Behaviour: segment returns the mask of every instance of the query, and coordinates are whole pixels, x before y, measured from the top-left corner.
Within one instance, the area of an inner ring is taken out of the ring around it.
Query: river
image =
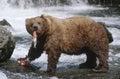
[[[103,7],[99,5],[89,5],[87,4],[87,0],[66,0],[66,3],[63,3],[59,1],[61,0],[56,0],[56,3],[55,0],[36,0],[37,1],[31,0],[0,0],[0,10],[1,8],[0,15],[0,20],[5,19],[11,24],[14,29],[14,30],[11,31],[14,36],[16,39],[16,46],[13,54],[10,60],[14,60],[15,62],[18,58],[23,57],[24,57],[27,55],[32,39],[31,41],[31,37],[27,32],[25,26],[25,19],[28,18],[36,16],[40,16],[41,14],[50,15],[60,18],[64,18],[76,15],[83,15],[91,17],[93,19],[98,22],[104,22],[109,26],[108,29],[112,34],[115,41],[110,44],[109,57],[109,64],[112,65],[113,65],[113,64],[110,63],[115,61],[114,65],[120,65],[118,64],[120,64],[118,60],[120,59],[120,51],[113,52],[115,51],[111,48],[114,48],[114,46],[120,46],[120,9],[116,7]],[[62,67],[66,68],[69,66],[76,66],[85,61],[86,56],[84,55],[78,55],[80,56],[71,55],[73,56],[62,54],[61,58],[60,56],[58,67],[61,68]],[[17,73],[13,73],[11,72],[7,73],[7,71],[1,70],[0,77],[2,74],[4,78],[0,78],[1,79],[14,79],[17,75],[18,77],[18,79],[34,79],[29,75]],[[44,52],[41,57],[32,62],[32,64],[36,65],[41,67],[40,70],[46,70],[47,66],[47,56]],[[35,79],[42,79],[42,77],[38,78],[34,78]],[[47,1],[50,1],[48,4]],[[38,3],[36,2],[38,1]]]

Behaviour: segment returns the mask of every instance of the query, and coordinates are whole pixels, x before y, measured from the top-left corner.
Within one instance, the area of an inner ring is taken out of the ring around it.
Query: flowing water
[[[31,36],[27,32],[25,27],[25,20],[26,18],[34,17],[34,16],[40,16],[41,14],[52,15],[52,16],[58,17],[58,18],[66,18],[66,17],[74,16],[74,15],[85,15],[85,16],[88,16],[95,20],[99,22],[105,22],[109,26],[109,31],[113,34],[114,42],[111,43],[110,46],[112,48],[113,46],[120,46],[120,9],[117,8],[109,8],[110,7],[92,6],[87,4],[87,0],[0,0],[0,20],[5,19],[12,25],[13,28],[14,28],[14,31],[12,31],[12,33],[16,39],[16,47],[12,56],[12,55],[11,60],[13,60],[16,61],[18,58],[25,57],[27,54],[31,43]],[[85,61],[85,55],[79,55],[79,56],[72,55],[72,56],[63,54],[62,56],[60,57],[58,67],[61,67],[67,68],[70,65],[72,66],[76,65],[76,66]],[[6,77],[8,77],[8,79],[14,79],[14,77],[18,77],[18,79],[33,79],[33,77],[29,75],[21,74],[21,73],[12,73],[12,72],[10,72],[6,74],[7,71],[0,71],[0,77],[2,75],[4,76],[2,79],[6,79]],[[42,56],[31,63],[42,68],[40,70],[46,70],[46,67],[47,67],[47,55],[45,54],[45,52],[42,54]],[[115,53],[114,50],[110,49],[109,54],[109,62],[117,61],[118,59],[120,59],[120,51],[116,51]],[[39,78],[35,78],[35,76],[34,76],[34,79],[42,79],[42,76],[40,76]],[[116,62],[115,65],[118,65],[118,63]],[[6,73],[3,75],[3,72]],[[7,76],[4,75],[6,74]]]

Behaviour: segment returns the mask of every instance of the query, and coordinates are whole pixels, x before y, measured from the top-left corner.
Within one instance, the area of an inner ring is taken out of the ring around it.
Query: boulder
[[[0,21],[0,25],[5,26],[11,26],[11,24],[5,19],[4,19]]]
[[[5,28],[2,26],[0,26],[0,62],[2,62],[8,60],[11,56],[15,47],[15,41],[10,31],[9,31]]]
[[[2,26],[9,30],[10,31],[14,31],[14,30],[11,24],[5,19],[4,19],[0,21],[0,26]]]

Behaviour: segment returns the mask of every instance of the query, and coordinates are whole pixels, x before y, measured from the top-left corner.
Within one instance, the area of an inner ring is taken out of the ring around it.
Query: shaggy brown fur
[[[36,48],[33,47],[33,43],[29,51],[28,57],[29,57],[31,61],[40,56],[43,51],[46,51],[48,55],[48,60],[47,73],[52,76],[55,75],[56,70],[56,66],[58,62],[58,60],[62,52],[70,55],[75,54],[77,55],[82,53],[85,52],[87,56],[87,60],[86,62],[81,64],[80,67],[83,68],[94,68],[96,65],[96,56],[99,60],[99,64],[96,69],[97,71],[101,71],[106,72],[108,69],[108,63],[107,61],[108,57],[108,53],[109,43],[105,29],[93,20],[87,17],[83,16],[77,16],[64,19],[61,19],[50,16],[46,16],[43,15],[32,18],[26,19],[26,28],[28,32],[32,35],[35,27],[38,29],[36,31],[38,36],[37,41],[38,41],[37,44]]]

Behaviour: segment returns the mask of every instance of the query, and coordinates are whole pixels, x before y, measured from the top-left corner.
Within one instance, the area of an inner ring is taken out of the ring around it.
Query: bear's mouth
[[[36,48],[37,42],[37,32],[35,31],[34,30],[32,36],[34,48]]]

